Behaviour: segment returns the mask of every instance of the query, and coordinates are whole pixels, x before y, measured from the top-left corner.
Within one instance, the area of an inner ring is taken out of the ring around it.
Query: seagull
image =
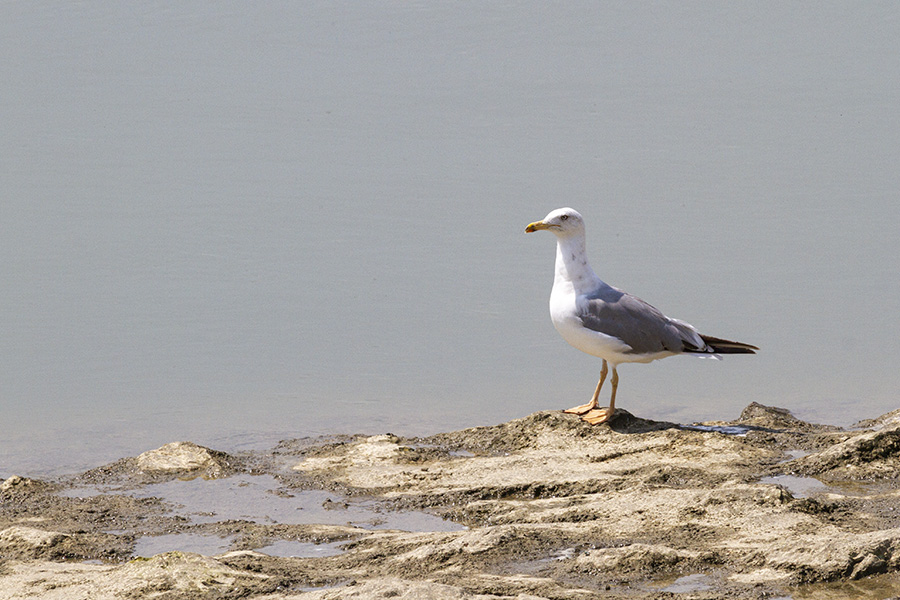
[[[602,359],[601,376],[590,402],[568,409],[563,412],[580,415],[583,420],[593,425],[609,421],[614,415],[618,382],[617,365],[624,363],[648,363],[654,360],[681,354],[721,359],[720,354],[755,354],[756,346],[701,334],[688,323],[670,318],[643,300],[607,284],[597,276],[587,261],[585,241],[585,225],[581,214],[571,208],[561,208],[551,212],[542,220],[527,224],[526,233],[542,230],[551,231],[557,238],[555,275],[549,303],[551,319],[559,334],[572,346],[586,353]],[[598,398],[609,371],[609,364],[612,368],[610,404],[605,408],[600,408]]]

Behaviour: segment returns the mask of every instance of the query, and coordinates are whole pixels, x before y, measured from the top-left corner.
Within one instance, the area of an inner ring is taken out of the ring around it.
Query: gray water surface
[[[485,5],[421,2],[329,2],[59,3],[39,0],[0,8],[0,123],[0,411],[0,475],[72,472],[183,439],[227,450],[270,446],[280,438],[343,432],[419,434],[498,422],[586,401],[599,375],[598,361],[565,345],[546,314],[555,251],[552,235],[523,235],[524,226],[562,205],[580,209],[588,223],[588,251],[598,275],[710,334],[757,344],[763,352],[716,362],[678,358],[620,369],[619,405],[640,416],[683,422],[735,418],[750,401],[787,407],[803,418],[842,425],[898,408],[900,339],[900,7],[893,3],[741,4],[497,2]]]

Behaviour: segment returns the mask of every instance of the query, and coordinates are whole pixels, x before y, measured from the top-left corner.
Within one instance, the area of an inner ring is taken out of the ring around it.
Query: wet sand
[[[227,454],[183,441],[76,475],[41,481],[15,475],[0,484],[0,598],[391,598],[892,598],[900,593],[900,410],[846,429],[802,422],[783,409],[750,404],[736,421],[686,426],[640,419],[622,410],[610,425],[593,427],[560,412],[542,412],[503,424],[417,438],[384,435],[287,440],[267,451]]]

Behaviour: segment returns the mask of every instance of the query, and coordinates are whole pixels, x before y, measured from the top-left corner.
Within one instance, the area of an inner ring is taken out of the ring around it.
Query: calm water
[[[420,434],[502,421],[587,400],[599,374],[598,361],[567,346],[552,329],[547,310],[554,252],[552,235],[522,233],[525,225],[559,206],[575,206],[588,220],[588,251],[600,276],[711,334],[759,344],[762,354],[716,362],[680,358],[621,368],[620,406],[643,416],[678,420],[731,419],[752,400],[787,407],[803,418],[842,425],[900,408],[900,7],[893,3],[773,3],[765,6],[710,3],[337,3],[329,2],[57,3],[5,3],[0,20],[0,183],[0,409],[0,475],[71,472],[183,438],[227,450],[270,445],[280,438],[335,432]]]

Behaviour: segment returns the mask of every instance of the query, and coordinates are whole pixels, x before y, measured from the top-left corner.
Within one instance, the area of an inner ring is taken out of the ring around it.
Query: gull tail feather
[[[718,354],[755,354],[759,348],[750,344],[728,340],[711,336],[700,334],[701,338],[712,351]]]

